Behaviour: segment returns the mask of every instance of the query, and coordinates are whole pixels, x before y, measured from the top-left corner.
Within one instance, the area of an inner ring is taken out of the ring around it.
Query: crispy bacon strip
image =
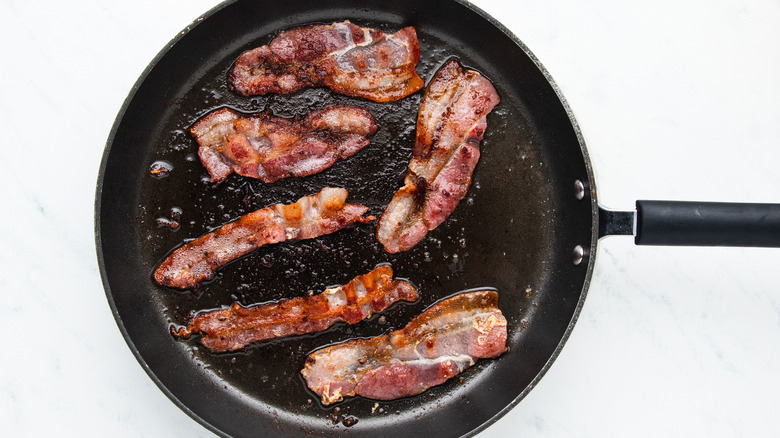
[[[356,277],[345,285],[329,289],[315,296],[286,299],[278,302],[244,307],[236,303],[229,307],[196,315],[187,326],[173,330],[174,336],[187,338],[193,333],[201,333],[200,342],[212,352],[236,351],[252,343],[274,338],[322,331],[339,321],[354,324],[368,318],[374,313],[382,312],[397,301],[414,301],[418,298],[415,289],[410,283],[402,280],[393,280],[393,271],[389,265],[382,265],[366,274]]]
[[[341,94],[369,99],[377,102],[396,101],[417,91],[424,86],[424,81],[415,70],[420,57],[419,44],[414,27],[406,27],[393,34],[386,34],[376,29],[361,27],[346,21],[327,25],[312,25],[294,28],[282,32],[268,44],[243,53],[235,62],[230,74],[231,83],[238,93],[245,96],[272,93],[290,93],[306,87],[325,86]]]
[[[471,181],[471,177],[480,155],[479,146],[486,128],[486,116],[499,102],[499,97],[492,84],[478,72],[462,68],[457,61],[451,60],[437,72],[428,87],[419,110],[416,132],[416,140],[404,185],[394,196],[380,220],[377,230],[377,237],[388,252],[393,253],[410,249],[448,217],[465,196]]]
[[[218,269],[233,260],[249,253],[266,244],[282,242],[288,240],[303,240],[335,232],[356,222],[367,222],[376,219],[372,216],[362,217],[369,208],[359,204],[346,204],[347,190],[342,188],[324,188],[318,194],[301,198],[293,204],[277,204],[254,211],[178,248],[168,257],[162,263],[154,273],[154,279],[160,285],[183,289],[194,287],[201,281],[213,278]]]
[[[506,351],[507,323],[498,306],[498,294],[494,291],[483,290],[463,293],[439,302],[415,318],[403,329],[369,339],[357,339],[317,350],[308,356],[302,372],[309,388],[321,397],[322,403],[326,405],[337,402],[348,396],[360,395],[371,399],[388,400],[419,394],[431,387],[442,383],[473,365],[478,358],[494,358]]]
[[[199,157],[211,176],[211,182],[223,181],[233,171],[243,176],[259,179],[266,183],[271,183],[283,178],[307,176],[325,170],[338,160],[349,157],[370,143],[366,137],[375,133],[378,128],[371,113],[363,108],[341,105],[336,105],[312,112],[303,119],[290,119],[273,116],[270,111],[254,114],[242,114],[227,108],[217,109],[202,118],[189,130],[199,144]]]

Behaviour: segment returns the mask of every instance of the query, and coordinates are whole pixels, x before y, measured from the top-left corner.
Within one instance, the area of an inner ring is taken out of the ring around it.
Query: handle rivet
[[[577,179],[574,183],[575,195],[577,200],[581,200],[584,199],[585,195],[585,188],[584,184],[581,180]]]
[[[584,250],[582,246],[578,245],[576,247],[575,245],[572,255],[572,261],[575,266],[577,266],[581,264],[584,259]]]

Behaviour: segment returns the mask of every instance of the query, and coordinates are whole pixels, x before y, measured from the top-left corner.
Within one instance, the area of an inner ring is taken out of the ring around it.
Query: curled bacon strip
[[[244,307],[236,303],[229,307],[196,315],[187,326],[172,331],[176,337],[188,337],[193,333],[201,333],[200,342],[213,352],[235,351],[253,343],[274,338],[322,331],[339,321],[354,324],[384,310],[397,301],[414,301],[418,298],[415,289],[410,283],[402,280],[393,280],[393,271],[389,265],[382,265],[366,274],[358,276],[345,285],[329,289],[315,296],[286,299],[278,302]]]
[[[216,110],[201,118],[190,130],[199,145],[198,155],[211,176],[211,182],[223,181],[233,171],[243,176],[257,178],[269,184],[283,178],[307,176],[325,170],[338,160],[349,157],[370,143],[367,137],[375,133],[378,128],[371,113],[363,108],[341,105],[336,105],[312,112],[301,120],[273,116],[270,111],[254,114],[242,114],[227,108]]]
[[[321,397],[322,403],[326,405],[337,402],[348,396],[360,395],[371,399],[388,400],[419,394],[433,386],[441,384],[473,365],[478,358],[494,358],[506,351],[507,322],[498,307],[498,294],[494,291],[483,290],[463,293],[439,302],[415,318],[403,329],[369,339],[357,339],[317,350],[308,356],[302,372],[309,388]]]
[[[231,83],[237,92],[245,96],[272,93],[290,93],[305,87],[325,86],[341,94],[369,99],[377,102],[396,101],[413,93],[424,87],[424,81],[415,71],[420,55],[419,44],[414,27],[406,27],[393,34],[386,34],[376,29],[361,27],[345,21],[328,25],[312,25],[294,28],[281,33],[268,44],[243,53],[235,62],[230,74]]]
[[[154,279],[160,285],[183,289],[194,287],[201,281],[213,278],[218,268],[233,260],[249,253],[266,244],[282,242],[288,240],[299,240],[308,239],[335,232],[356,222],[367,222],[376,219],[372,216],[362,217],[367,211],[368,207],[358,204],[345,203],[348,190],[341,188],[324,188],[318,194],[301,198],[293,204],[276,204],[250,213],[176,249],[170,256],[165,259],[154,273]]]
[[[404,186],[395,194],[380,220],[377,230],[377,237],[388,252],[393,253],[410,249],[448,217],[465,196],[471,181],[471,177],[480,155],[479,146],[486,129],[486,116],[499,102],[499,97],[492,84],[478,72],[462,68],[457,61],[451,60],[438,70],[427,89],[419,110],[416,132],[416,139]]]

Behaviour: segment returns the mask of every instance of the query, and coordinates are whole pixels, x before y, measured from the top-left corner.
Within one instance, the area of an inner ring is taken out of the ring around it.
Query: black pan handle
[[[690,246],[780,247],[780,204],[694,202],[684,201],[655,201],[641,200],[636,202],[636,212],[611,211],[600,208],[600,216],[599,237],[610,235],[627,235],[634,234],[636,245]]]

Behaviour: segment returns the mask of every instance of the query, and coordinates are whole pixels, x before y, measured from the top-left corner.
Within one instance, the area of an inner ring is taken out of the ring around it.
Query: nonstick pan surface
[[[568,336],[583,300],[592,269],[597,210],[592,174],[575,121],[547,76],[527,49],[498,23],[467,4],[456,1],[332,2],[277,3],[237,1],[225,3],[207,14],[162,51],[140,79],[119,114],[104,154],[97,194],[96,217],[99,260],[108,299],[127,342],[152,379],[188,414],[215,432],[228,436],[321,435],[348,432],[350,436],[467,435],[480,431],[519,401],[545,372]],[[223,268],[216,279],[186,293],[167,289],[153,283],[151,272],[172,249],[246,213],[279,202],[288,203],[330,185],[348,188],[350,201],[369,205],[371,214],[379,216],[397,188],[410,157],[421,91],[396,103],[377,103],[341,96],[324,89],[310,89],[286,96],[240,97],[229,90],[226,72],[241,52],[266,43],[282,30],[306,24],[347,20],[391,32],[410,24],[417,29],[422,55],[418,71],[428,81],[437,68],[452,57],[481,72],[496,85],[502,102],[490,115],[481,158],[467,196],[453,215],[412,250],[396,255],[385,253],[374,237],[375,224],[363,225],[313,240],[267,246]],[[386,403],[358,397],[324,408],[298,373],[311,350],[348,339],[378,335],[401,327],[434,302],[463,290],[482,287],[498,289],[501,308],[509,322],[508,352],[496,360],[482,360],[459,377],[417,396]],[[268,184],[233,175],[223,184],[210,184],[187,128],[207,112],[225,106],[247,112],[269,109],[281,117],[302,114],[335,103],[362,105],[375,114],[380,128],[369,147],[318,175]],[[184,323],[193,312],[239,302],[245,305],[301,295],[345,282],[381,263],[390,263],[397,275],[417,285],[421,298],[414,304],[399,304],[380,315],[352,326],[338,324],[323,333],[265,342],[239,353],[214,355],[199,347],[196,340],[178,341],[170,336],[170,326]],[[149,169],[161,163],[171,168],[166,177],[153,176]],[[573,264],[572,251],[578,245],[584,249],[584,260]],[[577,179],[586,189],[582,200],[575,196]]]

